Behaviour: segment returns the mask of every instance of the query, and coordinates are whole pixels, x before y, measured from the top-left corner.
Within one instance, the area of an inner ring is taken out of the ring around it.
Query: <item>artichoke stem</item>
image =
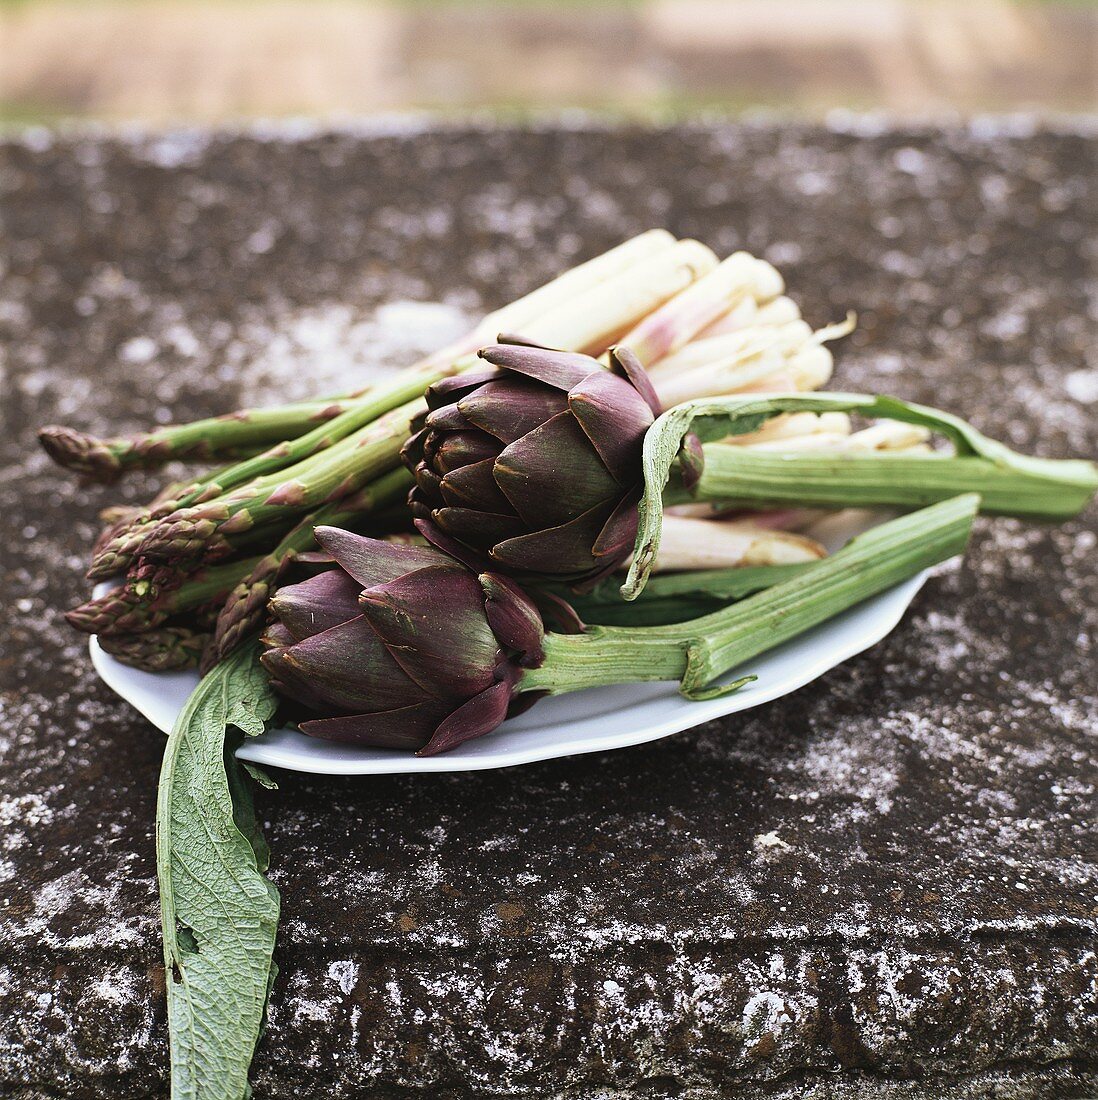
[[[519,684],[519,691],[544,691],[553,694],[618,683],[678,679],[684,695],[698,696],[713,679],[876,594],[964,550],[979,503],[976,494],[959,496],[891,521],[858,536],[835,555],[806,567],[792,578],[730,606],[685,623],[651,628],[597,627],[579,635],[546,634],[544,662],[539,668],[527,670]]]
[[[963,493],[978,493],[982,512],[1047,519],[1067,519],[1082,509],[1098,487],[1098,474],[1094,465],[1082,460],[1027,459],[1024,470],[978,456],[948,456],[940,453],[908,454],[901,452],[837,453],[816,452],[810,454],[757,451],[734,445],[715,443],[704,446],[704,465],[700,480],[692,491],[674,485],[664,494],[665,505],[699,499],[752,505],[792,503],[805,506],[854,507],[881,506],[922,506]]]

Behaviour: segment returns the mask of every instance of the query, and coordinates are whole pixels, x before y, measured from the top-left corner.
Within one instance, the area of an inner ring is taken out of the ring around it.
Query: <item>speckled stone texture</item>
[[[269,1031],[254,1063],[257,1098],[420,1098],[1037,1098],[1098,1094],[1096,803],[1095,513],[1059,528],[981,522],[964,569],[939,573],[889,639],[789,698],[645,747],[493,773],[341,780],[280,775],[281,790],[261,797],[284,914]],[[153,812],[162,737],[95,680],[84,645],[60,616],[84,591],[81,572],[99,508],[117,492],[78,489],[34,448],[34,426],[60,420],[101,432],[226,410],[271,391],[303,393],[404,361],[485,307],[503,303],[571,263],[656,223],[728,251],[746,247],[778,263],[809,320],[820,324],[857,307],[861,327],[839,350],[838,387],[886,391],[967,413],[982,430],[1045,456],[1094,452],[1098,382],[1085,281],[1094,271],[1094,147],[1084,125],[1053,134],[1019,121],[926,131],[851,119],[827,128],[749,124],[675,129],[405,130],[54,138],[37,131],[0,148],[3,229],[0,640],[0,1095],[20,1100],[165,1097],[167,1059],[153,853]],[[124,487],[136,499],[153,489],[140,478]]]

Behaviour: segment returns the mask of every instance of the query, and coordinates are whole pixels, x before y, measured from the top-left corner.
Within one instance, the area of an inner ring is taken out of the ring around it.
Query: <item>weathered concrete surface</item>
[[[258,1097],[1075,1097],[1098,1091],[1095,822],[1095,539],[1093,515],[1060,528],[982,523],[964,571],[937,576],[890,639],[786,700],[643,748],[489,774],[349,780],[281,776],[282,790],[262,799],[284,915],[270,1031],[255,1062]],[[1087,138],[987,124],[950,132],[717,127],[671,131],[436,132],[48,142],[42,134],[2,148],[4,243],[0,605],[9,624],[0,635],[0,1094],[11,1098],[163,1097],[166,1061],[153,860],[153,809],[161,737],[100,685],[59,611],[82,594],[81,567],[105,493],[79,491],[32,448],[33,426],[59,419],[100,431],[227,409],[272,381],[298,391],[401,357],[393,332],[406,323],[411,344],[439,341],[464,313],[506,300],[574,260],[655,223],[701,237],[723,252],[746,246],[780,263],[808,318],[821,323],[856,305],[862,327],[840,352],[839,382],[965,410],[982,429],[1044,455],[1094,452],[1098,383],[1084,282],[1094,265],[1084,237],[1094,215]],[[450,303],[430,310],[391,304],[412,299]]]

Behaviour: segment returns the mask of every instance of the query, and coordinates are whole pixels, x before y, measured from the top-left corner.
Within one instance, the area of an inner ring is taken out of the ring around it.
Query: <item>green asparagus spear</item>
[[[346,526],[405,496],[412,483],[411,474],[401,467],[384,474],[369,485],[350,496],[323,506],[302,518],[267,555],[261,557],[250,571],[230,592],[218,616],[213,639],[203,659],[203,672],[207,671],[226,657],[243,640],[254,634],[263,624],[268,600],[284,571],[296,555],[315,546],[313,531],[317,525]]]
[[[177,425],[170,425],[126,436],[104,439],[63,426],[52,425],[39,430],[38,437],[41,445],[58,465],[83,475],[90,480],[110,484],[129,470],[158,468],[171,460],[184,459],[204,460],[254,454],[283,440],[295,438],[340,415],[361,400],[344,399],[295,403],[268,408],[243,409],[230,414]]]
[[[205,506],[237,488],[250,488],[253,483],[278,486],[288,479],[279,473],[295,471],[296,466],[358,433],[402,404],[420,397],[431,382],[478,362],[475,357],[459,360],[447,367],[428,365],[403,372],[391,382],[377,386],[344,413],[293,440],[284,441],[260,455],[220,471],[216,477],[200,480],[176,497],[137,519],[103,546],[92,562],[88,579],[104,579],[123,570],[156,530],[153,544],[166,538],[170,548],[174,538],[160,522],[168,517],[180,521],[186,520],[186,515],[177,515],[190,508],[203,509],[193,515],[199,520],[210,514]]]
[[[173,482],[163,487],[149,504],[143,507],[120,507],[105,510],[100,517],[110,524],[98,537],[93,547],[92,564],[86,576],[91,581],[105,580],[125,573],[130,566],[142,540],[158,519],[175,511],[179,500],[190,494],[197,495],[203,492],[211,492],[209,486],[216,484],[230,467],[225,466],[205,473],[191,482]]]
[[[157,509],[154,515],[138,517],[127,529],[116,533],[93,562],[89,577],[99,580],[125,569],[157,519],[177,510],[194,507],[256,478],[290,467],[349,434],[383,412],[422,393],[431,382],[479,363],[471,353],[502,331],[520,331],[533,340],[576,350],[602,352],[614,335],[629,330],[653,310],[717,264],[711,252],[696,241],[675,242],[667,233],[647,233],[561,276],[509,306],[488,316],[472,333],[401,374],[389,384],[371,389],[364,401],[321,427],[231,468],[228,475]]]
[[[232,538],[264,523],[295,518],[323,504],[342,499],[398,465],[400,450],[409,433],[411,421],[427,407],[420,397],[380,417],[326,452],[286,470],[253,481],[225,495],[192,508],[179,510],[161,521],[141,543],[141,555],[157,561],[216,560],[228,553]]]
[[[193,610],[209,602],[223,600],[236,583],[254,567],[258,559],[254,557],[224,563],[185,574],[174,568],[160,568],[143,562],[122,585],[67,612],[65,617],[72,626],[87,633],[104,635],[133,633],[152,629],[162,624],[172,615]]]
[[[173,671],[194,667],[198,664],[210,635],[189,628],[168,626],[139,633],[112,635],[100,635],[99,642],[101,649],[130,667],[149,672]]]

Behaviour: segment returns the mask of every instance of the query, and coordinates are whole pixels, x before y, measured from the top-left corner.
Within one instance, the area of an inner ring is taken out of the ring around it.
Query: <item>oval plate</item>
[[[437,757],[422,758],[392,750],[363,748],[311,738],[291,729],[279,729],[246,741],[237,752],[238,758],[263,765],[316,774],[364,775],[368,774],[445,772],[499,768],[645,743],[774,700],[801,687],[882,639],[894,628],[929,574],[925,572],[864,602],[808,632],[728,673],[727,680],[749,673],[759,678],[728,697],[701,702],[689,702],[678,693],[676,683],[623,684],[544,699],[522,716],[506,721],[497,731]],[[199,677],[195,670],[154,674],[131,669],[104,652],[94,637],[89,642],[93,664],[103,681],[164,732],[169,731]],[[832,550],[885,517],[843,513],[827,530],[812,533]]]

